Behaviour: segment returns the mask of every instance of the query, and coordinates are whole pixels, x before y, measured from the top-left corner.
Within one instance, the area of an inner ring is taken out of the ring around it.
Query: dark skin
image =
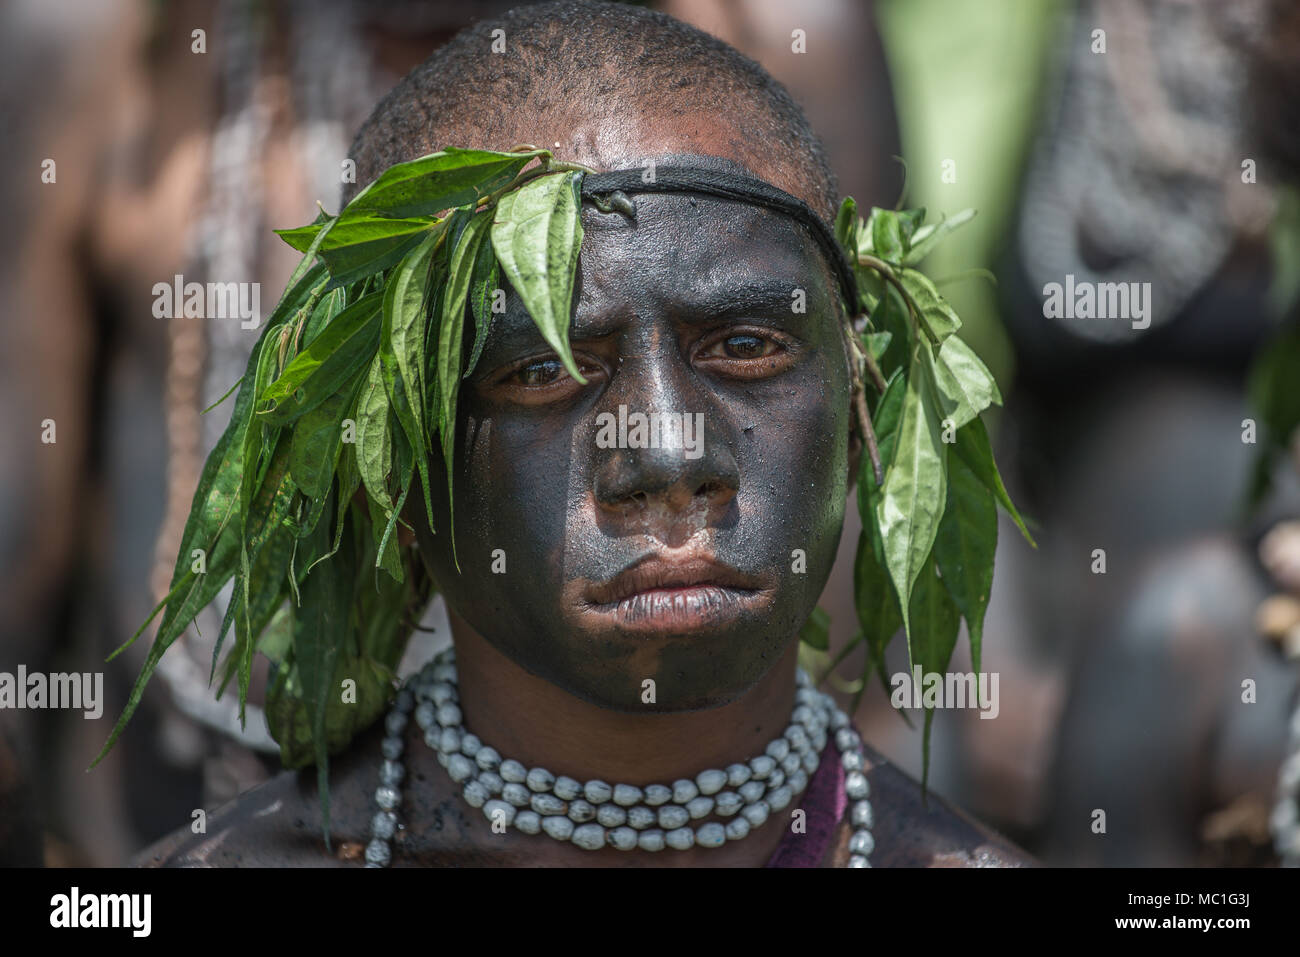
[[[577,778],[637,784],[672,781],[760,753],[791,719],[798,634],[830,573],[860,447],[850,432],[849,377],[835,288],[816,244],[795,221],[748,204],[683,195],[638,195],[636,221],[584,206],[580,282],[569,339],[586,385],[566,375],[512,291],[458,407],[454,563],[444,484],[435,504],[436,534],[408,507],[420,548],[450,608],[465,725],[509,757]],[[493,832],[482,813],[468,806],[415,731],[408,731],[403,815],[409,826],[394,845],[396,862],[440,865],[760,866],[785,835],[790,811],[775,815],[743,841],[683,852],[588,851],[541,836]],[[314,775],[282,776],[243,800],[220,825],[224,836],[171,842],[153,855],[157,863],[287,863],[315,837]],[[334,768],[333,806],[344,859],[354,860],[366,834],[377,770],[379,729],[372,729]],[[630,412],[703,413],[704,431],[698,458],[678,448],[600,448],[595,439],[601,413],[617,413],[621,404]],[[871,779],[902,812],[877,828],[882,862],[930,863],[907,829],[915,814],[915,786],[881,761]],[[592,143],[568,158],[610,170],[680,153],[734,155],[715,140],[710,145],[680,130],[646,149],[608,150]],[[1008,852],[940,806],[930,854]],[[843,821],[822,864],[843,864],[850,830]],[[782,178],[779,163],[766,178],[798,196],[798,181]],[[795,288],[804,290],[806,310],[792,310]],[[493,572],[496,549],[505,551],[505,573]]]

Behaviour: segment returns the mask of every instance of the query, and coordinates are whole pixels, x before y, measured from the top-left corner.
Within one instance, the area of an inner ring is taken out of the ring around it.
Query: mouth
[[[587,612],[606,617],[623,629],[652,632],[697,630],[724,624],[762,609],[771,599],[773,592],[758,579],[719,562],[710,555],[694,555],[678,559],[662,554],[652,554],[639,560],[605,583],[589,585],[584,591],[583,602]]]

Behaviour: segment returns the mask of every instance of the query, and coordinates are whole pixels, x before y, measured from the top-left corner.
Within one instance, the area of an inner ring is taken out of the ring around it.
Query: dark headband
[[[827,224],[806,203],[760,179],[740,174],[693,166],[660,166],[655,169],[653,181],[643,180],[644,169],[638,168],[586,174],[582,181],[581,196],[605,207],[615,193],[697,193],[746,202],[784,214],[803,224],[820,246],[838,280],[850,316],[856,316],[860,310],[854,273],[844,252]],[[624,196],[626,211],[635,219],[635,202]]]

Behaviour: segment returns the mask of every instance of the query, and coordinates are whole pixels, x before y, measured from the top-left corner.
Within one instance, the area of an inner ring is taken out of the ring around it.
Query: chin
[[[781,660],[797,637],[797,625],[780,624],[783,617],[772,613],[770,596],[737,613],[728,604],[726,616],[692,608],[659,610],[629,627],[618,620],[620,611],[567,615],[564,631],[545,644],[545,660],[521,661],[515,652],[504,650],[530,671],[580,699],[604,709],[632,714],[689,712],[721,707],[745,695]],[[697,627],[683,627],[678,617],[682,615]]]

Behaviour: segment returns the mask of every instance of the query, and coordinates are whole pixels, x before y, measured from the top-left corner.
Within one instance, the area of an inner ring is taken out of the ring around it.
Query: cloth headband
[[[829,226],[803,201],[762,180],[746,175],[693,166],[661,166],[656,169],[653,181],[643,179],[644,169],[637,168],[587,174],[582,180],[581,195],[605,209],[614,193],[696,193],[745,202],[784,214],[803,224],[820,246],[838,280],[850,316],[856,316],[860,310],[854,271]],[[629,217],[635,219],[635,202],[624,196]]]

